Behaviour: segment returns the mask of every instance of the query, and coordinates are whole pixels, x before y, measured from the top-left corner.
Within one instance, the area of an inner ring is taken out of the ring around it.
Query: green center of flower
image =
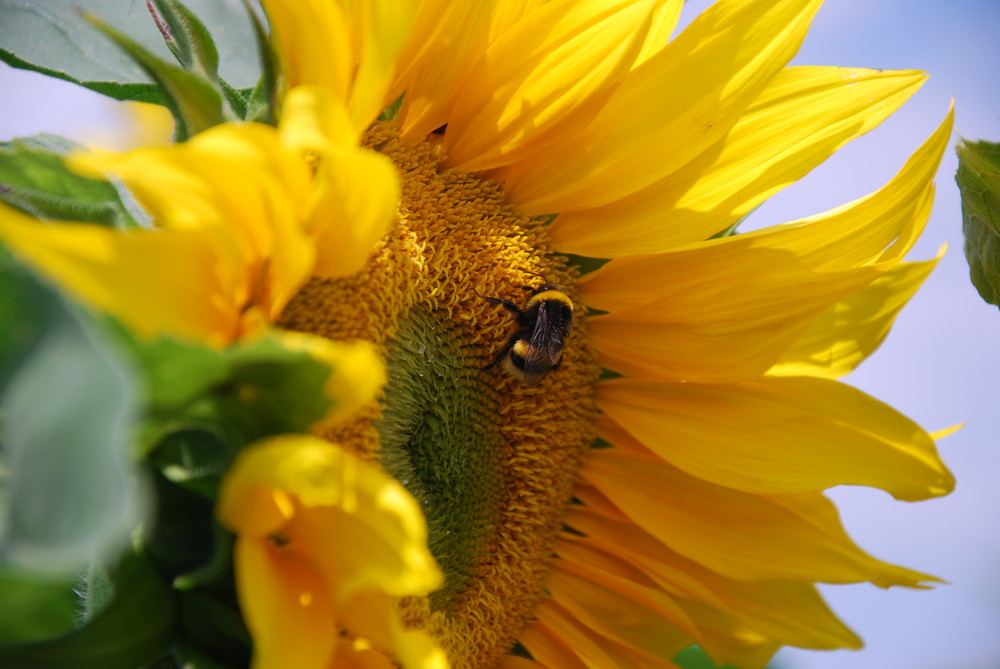
[[[375,423],[380,437],[380,461],[387,471],[404,484],[420,504],[428,521],[430,550],[448,576],[445,586],[431,596],[431,609],[449,611],[485,559],[490,536],[496,532],[495,521],[499,514],[498,499],[490,493],[501,485],[502,451],[491,420],[483,420],[481,413],[496,405],[495,393],[477,366],[472,366],[462,349],[460,333],[419,306],[400,319],[395,335],[386,345],[388,377],[382,414]]]
[[[370,130],[365,143],[393,159],[403,179],[399,221],[383,238],[360,273],[344,279],[311,281],[284,311],[282,326],[338,339],[367,339],[380,347],[388,369],[388,382],[380,399],[351,422],[320,435],[376,463],[400,480],[421,504],[429,525],[431,550],[446,575],[446,585],[426,602],[410,602],[403,608],[407,625],[427,627],[448,651],[453,666],[492,666],[512,645],[543,591],[555,535],[575,484],[577,464],[594,437],[592,388],[599,371],[588,345],[581,310],[577,309],[572,331],[566,339],[561,364],[533,387],[508,375],[502,368],[484,369],[503,350],[519,327],[513,313],[488,297],[525,307],[531,290],[544,283],[559,284],[574,303],[576,273],[549,252],[545,223],[522,216],[504,200],[501,186],[475,175],[441,170],[440,148],[429,142],[412,145],[401,141],[389,125],[377,125]]]

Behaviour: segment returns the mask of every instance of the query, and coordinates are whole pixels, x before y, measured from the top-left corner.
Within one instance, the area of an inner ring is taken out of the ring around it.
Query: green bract
[[[957,149],[959,157],[959,167],[956,177],[962,196],[963,227],[965,238],[965,252],[970,268],[971,280],[984,300],[1000,307],[1000,144],[984,141],[960,143]]]

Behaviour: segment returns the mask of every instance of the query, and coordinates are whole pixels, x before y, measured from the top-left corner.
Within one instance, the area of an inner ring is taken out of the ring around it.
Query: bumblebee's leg
[[[477,295],[489,303],[501,305],[516,316],[520,317],[523,313],[518,306],[509,300],[498,298],[482,296],[474,289]]]
[[[516,316],[521,316],[522,312],[520,308],[510,300],[495,298],[484,297],[483,299],[493,304],[499,304]]]
[[[504,359],[509,353],[515,344],[519,337],[518,334],[514,334],[508,341],[500,352],[490,364],[481,367],[481,370],[485,371],[493,369],[501,364]]]

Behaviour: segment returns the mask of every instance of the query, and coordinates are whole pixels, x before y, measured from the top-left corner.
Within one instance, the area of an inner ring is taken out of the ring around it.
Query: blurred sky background
[[[959,197],[954,178],[957,160],[949,150],[939,173],[937,197],[930,224],[909,259],[933,258],[943,242],[950,250],[917,296],[903,312],[885,345],[847,380],[907,414],[932,431],[965,422],[965,429],[939,443],[941,454],[959,479],[957,491],[947,498],[913,504],[895,501],[880,491],[844,487],[833,491],[849,531],[861,545],[878,557],[943,577],[951,583],[930,591],[880,590],[872,586],[831,586],[823,589],[835,610],[867,641],[865,651],[824,653],[791,649],[778,654],[777,664],[784,669],[1000,669],[1000,451],[997,447],[1000,405],[994,392],[1000,381],[1000,311],[982,301],[970,283],[963,254]],[[922,69],[933,75],[920,92],[881,127],[845,148],[799,183],[774,197],[753,215],[753,226],[782,222],[828,210],[882,187],[942,120],[952,97],[956,102],[956,137],[1000,139],[1000,0],[828,0],[794,63],[897,69]],[[108,137],[122,121],[116,104],[71,84],[0,66],[0,141],[45,130],[85,142]],[[708,0],[689,0],[684,22],[712,3]]]

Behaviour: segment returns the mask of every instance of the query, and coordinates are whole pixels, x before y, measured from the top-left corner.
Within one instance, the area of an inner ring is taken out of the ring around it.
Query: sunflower
[[[815,584],[871,582],[879,586],[925,587],[936,578],[873,558],[851,541],[823,490],[842,484],[875,486],[904,501],[948,494],[954,483],[929,434],[893,409],[839,381],[880,345],[897,314],[937,261],[903,262],[931,212],[934,173],[951,133],[951,113],[882,189],[832,211],[742,234],[732,232],[760,203],[884,120],[920,87],[922,72],[788,66],[821,2],[817,0],[719,0],[675,36],[682,0],[423,3],[264,0],[286,92],[278,101],[283,127],[292,127],[303,90],[317,101],[303,126],[352,140],[392,161],[401,182],[397,216],[377,234],[350,215],[312,237],[316,254],[338,253],[337,262],[294,264],[286,300],[266,302],[268,319],[278,327],[335,341],[369,341],[385,363],[387,380],[378,397],[346,419],[317,425],[316,436],[397,479],[419,505],[443,583],[427,596],[429,577],[409,592],[387,586],[376,608],[340,606],[327,629],[309,626],[316,667],[333,657],[368,663],[371,643],[407,667],[441,662],[426,638],[436,639],[453,667],[666,667],[679,650],[697,643],[716,661],[750,669],[764,666],[782,645],[822,649],[861,647],[860,639],[826,607]],[[302,592],[338,592],[338,583],[308,586],[293,565],[322,564],[321,577],[352,583],[347,567],[369,554],[377,567],[393,560],[363,541],[333,543],[318,523],[302,521],[294,534],[255,531],[269,552],[304,545],[304,563],[250,558],[237,563],[242,602],[283,601],[282,607],[253,606],[258,645],[295,648],[305,634],[288,623]],[[270,479],[265,473],[296,457],[282,450],[274,460],[231,472],[233,490],[252,472],[274,501],[264,515],[310,507],[309,474]],[[542,339],[547,353],[529,384],[497,367],[518,368]],[[539,315],[545,300],[555,300],[573,325],[565,338]],[[223,500],[219,513],[239,532],[241,507]],[[335,201],[366,202],[360,177]],[[397,609],[401,624],[364,625],[373,610],[391,619]],[[350,174],[310,142],[304,153]],[[399,556],[410,553],[415,533],[397,534]],[[329,477],[341,466],[330,457],[313,454]],[[343,239],[363,240],[342,254]]]

